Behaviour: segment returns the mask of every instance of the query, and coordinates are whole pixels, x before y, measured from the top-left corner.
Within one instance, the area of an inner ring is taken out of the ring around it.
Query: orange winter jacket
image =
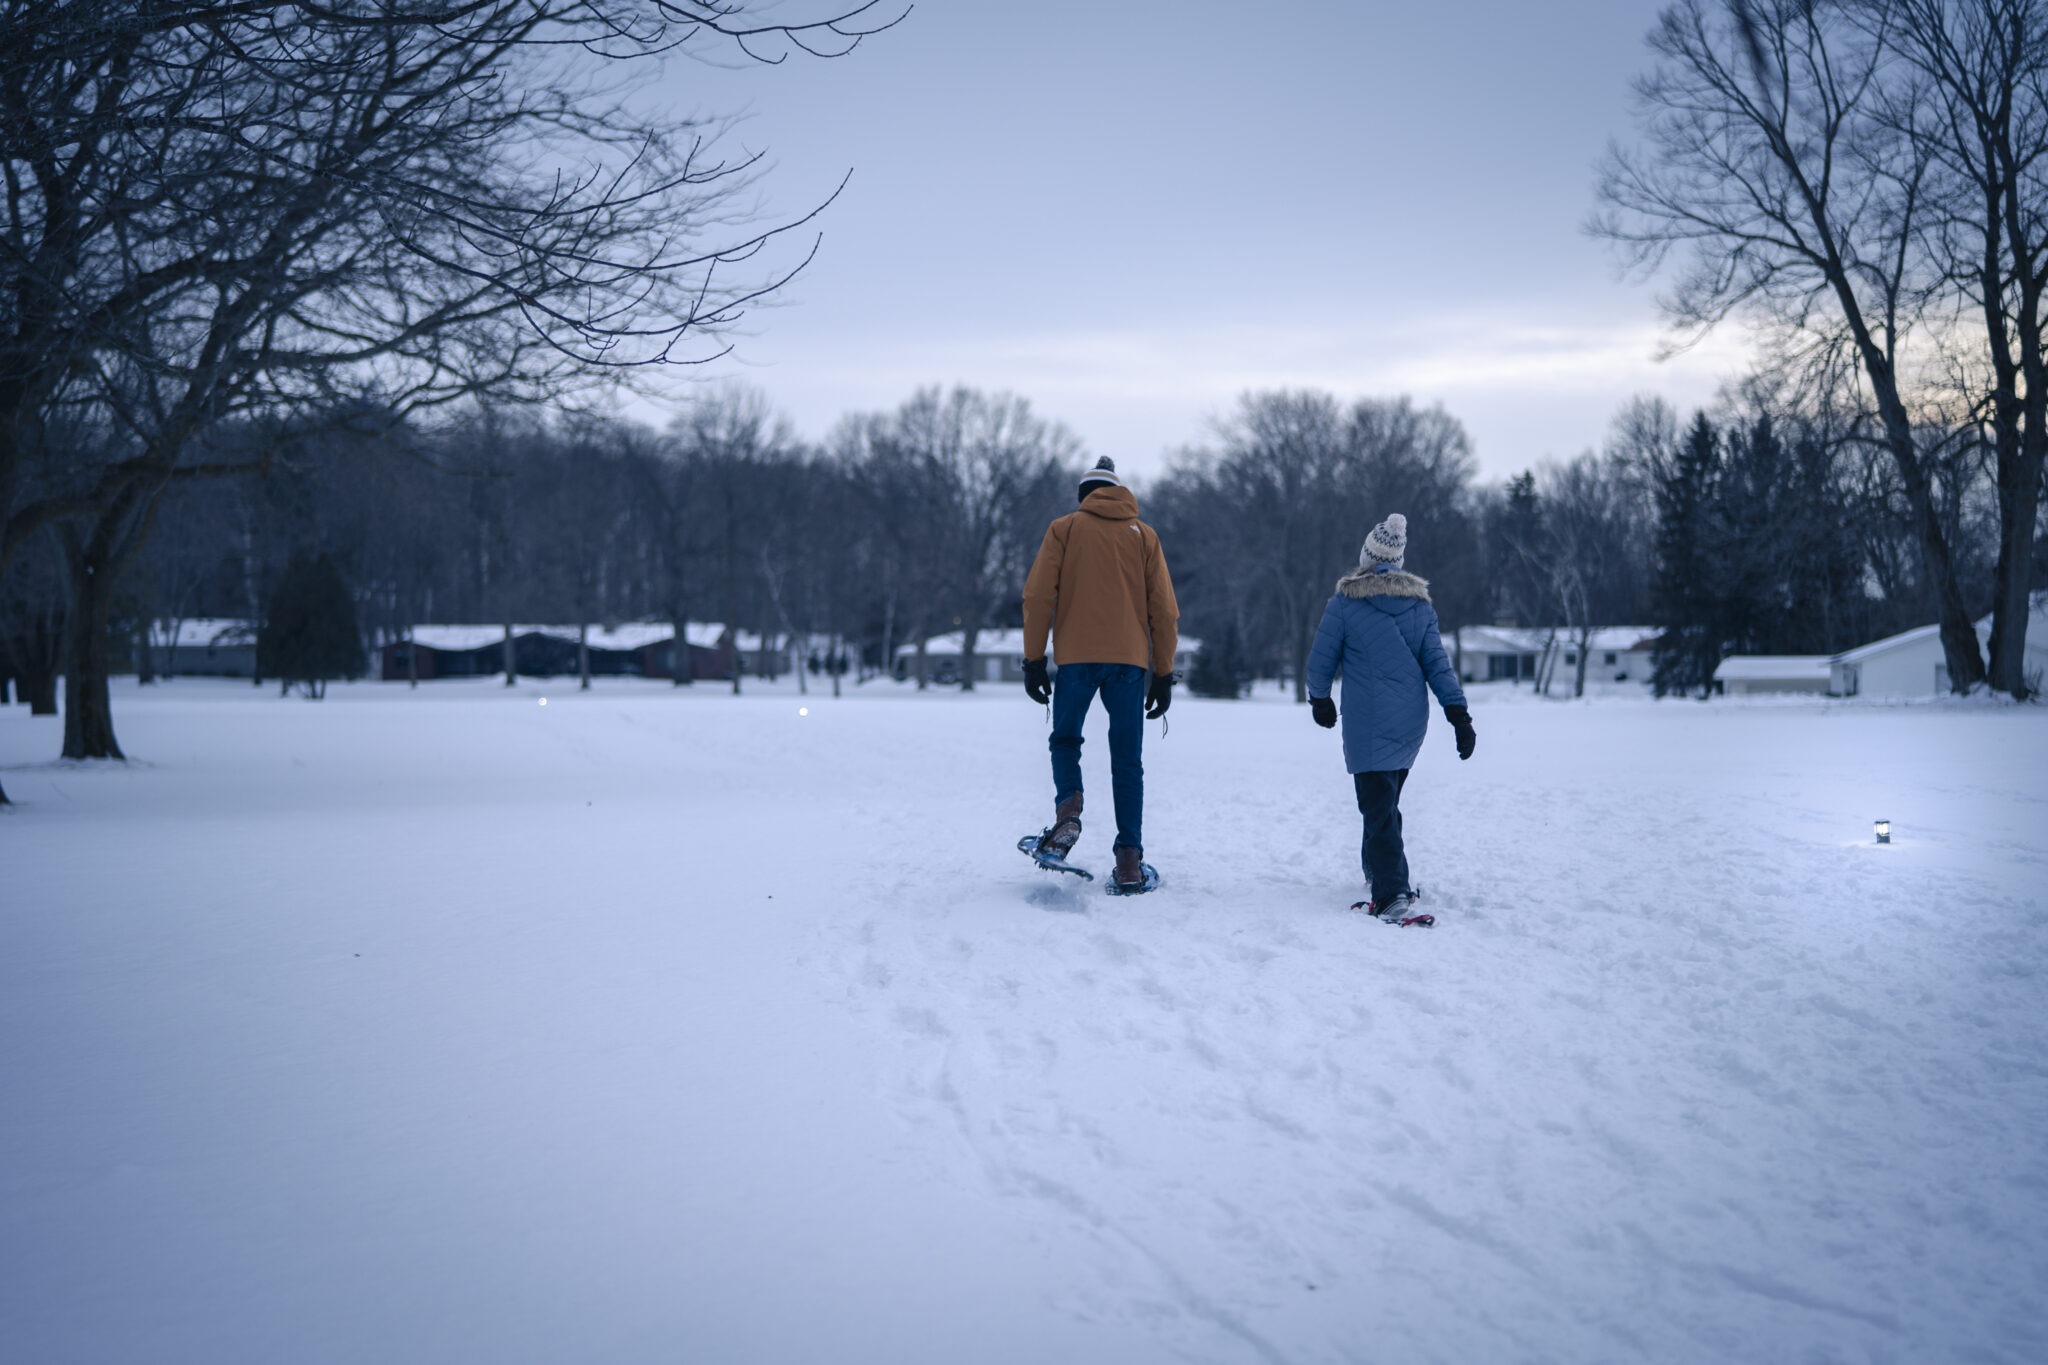
[[[1137,501],[1128,489],[1111,486],[1088,494],[1077,511],[1051,523],[1023,588],[1024,655],[1027,659],[1044,658],[1049,629],[1058,663],[1115,663],[1148,667],[1157,674],[1172,673],[1177,646],[1177,603],[1157,533],[1139,521]]]

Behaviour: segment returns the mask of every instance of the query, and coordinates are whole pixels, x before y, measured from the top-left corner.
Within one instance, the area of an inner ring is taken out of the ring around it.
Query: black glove
[[[1338,711],[1332,697],[1310,697],[1312,716],[1316,724],[1326,729],[1335,727],[1338,722]]]
[[[1052,689],[1046,658],[1024,660],[1024,686],[1028,696],[1037,704],[1044,705],[1049,703]]]
[[[1145,715],[1147,719],[1159,718],[1165,715],[1170,706],[1174,679],[1173,673],[1154,674],[1147,693]]]
[[[1457,751],[1461,760],[1467,760],[1472,756],[1476,741],[1476,735],[1468,709],[1461,705],[1444,706],[1444,715],[1454,729]]]

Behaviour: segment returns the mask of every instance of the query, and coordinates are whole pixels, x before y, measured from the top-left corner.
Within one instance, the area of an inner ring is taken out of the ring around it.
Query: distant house
[[[442,678],[486,676],[503,672],[502,642],[505,629],[502,625],[457,625],[438,624],[415,626],[408,638],[387,643],[379,649],[379,677],[385,680],[403,680],[416,675],[421,681]],[[514,627],[515,649],[520,633],[532,627]]]
[[[1452,639],[1445,642],[1463,682],[1530,681],[1535,678],[1547,632],[1508,627],[1465,627],[1456,631]]]
[[[1727,696],[1780,693],[1827,694],[1830,690],[1830,657],[1822,656],[1728,656],[1719,663],[1713,677]]]
[[[1952,687],[1938,625],[1924,625],[1833,656],[1830,691],[1839,696],[1914,698],[1948,693]],[[2048,592],[2034,597],[2028,623],[2024,670],[2030,676],[2048,675]],[[1975,629],[1981,649],[1988,651],[1992,617],[1988,615],[1976,622]]]
[[[1569,682],[1577,673],[1579,649],[1576,633],[1566,628],[1464,627],[1445,643],[1463,682],[1535,681],[1549,664],[1557,681]],[[1590,636],[1586,677],[1591,682],[1646,682],[1652,675],[1652,651],[1658,633],[1647,626],[1598,627]]]
[[[414,655],[420,679],[503,675],[505,625],[417,625],[408,638],[387,643],[380,651],[379,676],[390,682],[413,677]],[[673,627],[665,623],[629,623],[615,626],[590,626],[586,635],[593,676],[673,677],[675,655]],[[571,625],[512,625],[514,670],[523,677],[575,676],[580,672],[578,627]],[[731,635],[723,626],[692,622],[686,628],[691,678],[722,679],[731,677]]]
[[[690,679],[696,680],[730,680],[732,665],[732,635],[723,624],[690,622],[686,626],[686,644]],[[646,659],[645,672],[648,677],[671,678],[675,676],[676,647],[672,627],[661,627],[661,638],[641,647]]]
[[[1919,697],[1947,691],[1949,677],[1938,625],[1927,625],[1909,630],[1836,655],[1831,661],[1830,693],[1838,696]]]
[[[146,635],[152,670],[163,677],[188,676],[254,677],[257,628],[254,622],[235,619],[191,619],[151,622]]]
[[[976,682],[1021,682],[1023,678],[1024,634],[1021,629],[983,630],[977,636],[974,665]],[[926,640],[927,680],[941,684],[958,684],[962,679],[964,632],[953,632]],[[896,651],[895,674],[899,679],[915,676],[917,649],[915,642],[902,646]],[[1178,639],[1174,668],[1184,674],[1201,645],[1199,640],[1184,636]],[[1047,657],[1057,666],[1048,643]]]

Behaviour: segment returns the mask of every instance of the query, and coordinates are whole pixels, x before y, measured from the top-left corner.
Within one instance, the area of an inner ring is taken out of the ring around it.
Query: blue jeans
[[[1080,756],[1083,725],[1092,702],[1098,691],[1108,714],[1113,796],[1118,831],[1114,847],[1142,850],[1143,767],[1141,757],[1145,699],[1148,686],[1147,670],[1141,666],[1095,663],[1061,664],[1054,678],[1053,727],[1050,744],[1056,804],[1083,790]]]

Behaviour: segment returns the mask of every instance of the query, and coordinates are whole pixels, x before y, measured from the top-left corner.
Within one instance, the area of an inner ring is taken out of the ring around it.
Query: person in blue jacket
[[[1336,726],[1340,712],[1329,693],[1342,672],[1343,751],[1364,823],[1362,862],[1370,888],[1369,913],[1394,920],[1406,916],[1415,898],[1405,854],[1399,798],[1428,727],[1428,691],[1433,691],[1453,729],[1461,761],[1474,752],[1475,734],[1464,695],[1440,637],[1439,622],[1424,579],[1405,572],[1406,518],[1397,512],[1372,529],[1361,548],[1358,568],[1341,578],[1322,616],[1308,662],[1307,681],[1314,722],[1327,729]]]

